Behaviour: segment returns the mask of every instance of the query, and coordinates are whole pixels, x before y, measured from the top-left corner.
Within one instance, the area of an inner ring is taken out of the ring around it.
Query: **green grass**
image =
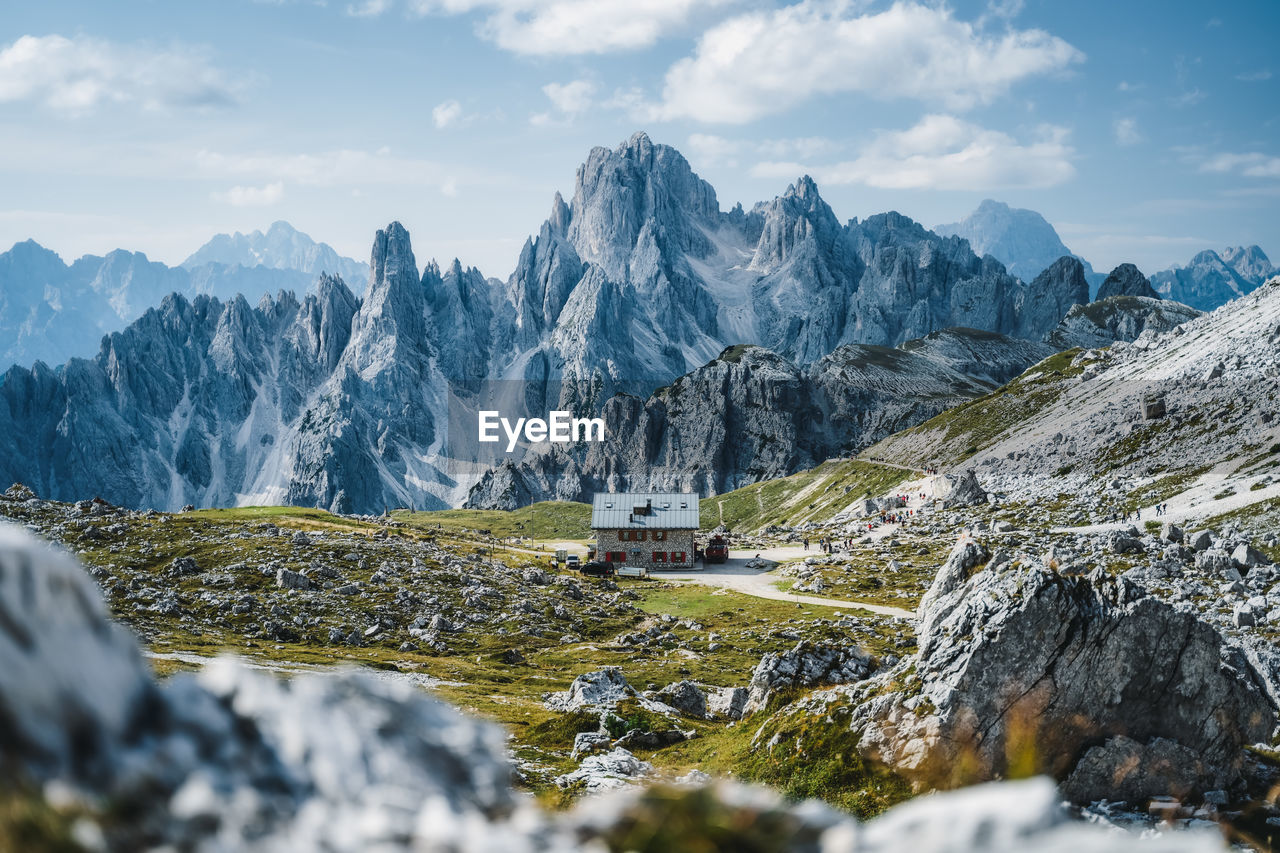
[[[750,532],[772,525],[792,526],[810,520],[823,520],[843,510],[859,498],[881,494],[910,478],[911,472],[862,460],[839,459],[827,461],[812,469],[785,477],[754,484],[700,501],[701,524],[705,530],[723,524],[735,532]]]
[[[1123,506],[1126,510],[1132,512],[1142,507],[1167,501],[1190,488],[1199,478],[1212,469],[1213,465],[1207,464],[1186,469],[1160,478],[1133,491],[1124,501]]]
[[[1075,348],[1054,355],[1032,367],[1006,385],[983,396],[951,408],[924,423],[886,438],[864,452],[864,456],[894,460],[905,464],[946,466],[961,462],[991,445],[1016,426],[1037,415],[1057,401],[1067,386],[1062,380],[1083,373],[1084,365],[1072,367],[1071,362],[1082,350]]]
[[[591,537],[590,524],[591,507],[586,503],[547,501],[533,504],[513,511],[461,509],[417,512],[399,511],[392,514],[394,518],[411,526],[428,531],[435,530],[455,534],[475,533],[485,531],[490,535],[498,537],[522,536],[537,539],[585,540]]]
[[[177,515],[174,519],[231,523],[257,523],[266,522],[303,529],[378,530],[378,525],[356,519],[334,515],[324,510],[300,507],[282,506],[254,506],[218,509],[203,509]]]
[[[810,713],[778,714],[764,721],[759,714],[734,727],[664,750],[664,763],[679,757],[709,773],[727,775],[772,786],[792,800],[818,798],[865,820],[912,796],[908,782],[863,758],[856,747],[862,734],[850,729],[847,709],[836,709],[824,714]],[[784,697],[771,704],[771,710],[785,701]],[[768,744],[775,736],[779,742],[771,749]]]

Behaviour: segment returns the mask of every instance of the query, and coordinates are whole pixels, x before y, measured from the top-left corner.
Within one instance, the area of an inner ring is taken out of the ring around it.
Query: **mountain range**
[[[1067,255],[1080,258],[1092,293],[1096,293],[1105,276],[1094,272],[1090,264],[1067,248],[1052,225],[1039,213],[1028,209],[1012,208],[1006,203],[988,199],[981,202],[976,210],[959,222],[934,226],[933,230],[940,235],[961,237],[968,240],[973,251],[980,255],[991,255],[1004,264],[1010,273],[1029,282],[1059,258]]]
[[[40,361],[51,366],[61,364],[71,357],[92,355],[104,335],[121,329],[173,292],[191,297],[206,293],[226,300],[242,293],[253,297],[282,290],[307,291],[322,270],[352,276],[358,283],[367,273],[367,265],[339,257],[331,247],[313,241],[284,222],[276,222],[266,233],[218,235],[177,268],[149,260],[145,254],[117,249],[104,256],[85,255],[68,266],[56,253],[28,239],[0,255],[0,369]]]
[[[340,275],[326,275],[301,300],[288,291],[259,300],[173,293],[127,328],[106,337],[96,358],[71,360],[63,367],[11,368],[0,381],[0,431],[16,438],[0,449],[0,474],[54,498],[96,494],[127,507],[290,503],[366,513],[392,506],[439,507],[566,494],[557,477],[574,468],[578,490],[653,476],[674,487],[716,491],[804,467],[828,454],[848,452],[987,389],[1052,351],[1041,343],[1089,293],[1083,265],[1076,258],[1059,258],[1027,284],[959,237],[938,235],[896,212],[840,223],[807,175],[770,201],[722,212],[715,192],[677,151],[640,133],[613,149],[595,148],[578,170],[571,202],[555,196],[549,217],[523,247],[516,269],[504,283],[460,264],[418,266],[406,231],[395,222],[374,237],[368,287],[360,297]],[[520,461],[517,478],[492,471],[460,434],[469,414],[497,399],[512,416],[560,409],[617,416],[616,445]],[[219,239],[192,260],[264,251],[269,235]]]
[[[1255,290],[1278,271],[1259,246],[1253,245],[1248,247],[1230,247],[1220,252],[1205,250],[1195,255],[1187,265],[1159,272],[1151,277],[1153,287],[1163,298],[1172,299],[1203,311],[1210,311],[1230,301]]]

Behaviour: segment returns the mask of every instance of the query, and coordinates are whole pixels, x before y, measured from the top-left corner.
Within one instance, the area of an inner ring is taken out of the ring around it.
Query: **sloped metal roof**
[[[593,498],[591,528],[596,529],[616,528],[621,529],[698,529],[700,525],[698,495],[688,493],[628,492],[624,493],[596,493]],[[644,506],[648,503],[651,508],[649,515],[633,515],[634,508]]]

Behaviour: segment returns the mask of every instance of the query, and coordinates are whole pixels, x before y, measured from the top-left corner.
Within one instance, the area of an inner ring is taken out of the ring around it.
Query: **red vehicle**
[[[722,537],[717,535],[711,538],[704,549],[704,562],[709,564],[716,563],[725,563],[729,555],[728,542]]]

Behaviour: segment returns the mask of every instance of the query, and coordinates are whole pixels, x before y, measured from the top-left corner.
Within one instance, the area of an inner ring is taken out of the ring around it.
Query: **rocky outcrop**
[[[982,505],[987,502],[987,494],[978,481],[976,475],[970,468],[956,474],[937,475],[934,481],[934,496],[944,509]]]
[[[1017,332],[1019,337],[1036,339],[1055,327],[1060,320],[1076,307],[1089,303],[1089,285],[1086,279],[1084,266],[1079,259],[1071,256],[1064,256],[1055,261],[1036,276],[1034,280],[1020,292],[1018,308],[1019,324]]]
[[[1045,339],[1054,349],[1062,350],[1078,347],[1085,349],[1106,347],[1117,341],[1135,341],[1144,332],[1158,333],[1168,331],[1200,315],[1199,311],[1176,302],[1139,296],[1113,296],[1087,304],[1073,306]]]
[[[1110,272],[1097,292],[1096,300],[1100,301],[1117,296],[1140,297],[1151,299],[1156,299],[1160,298],[1147,279],[1136,266],[1130,263],[1122,263]]]
[[[748,688],[748,695],[741,715],[747,715],[764,709],[775,692],[781,690],[830,684],[847,684],[865,679],[874,669],[875,664],[871,656],[861,649],[849,646],[824,646],[802,641],[784,653],[768,653],[760,661],[753,672]]]
[[[1268,257],[1257,245],[1246,247],[1230,247],[1220,252],[1208,250],[1196,254],[1186,266],[1177,266],[1151,275],[1152,286],[1162,297],[1182,303],[1202,311],[1211,311],[1225,303],[1255,290],[1276,272]]]
[[[1065,791],[1086,801],[1100,796],[1133,801],[1160,794],[1179,796],[1227,787],[1239,777],[1244,747],[1268,736],[1276,718],[1261,682],[1243,654],[1194,614],[1162,603],[1128,581],[1101,573],[1071,578],[998,552],[983,568],[986,552],[971,539],[959,542],[920,608],[919,653],[849,693],[857,704],[851,725],[862,732],[860,749],[923,788],[951,787],[1020,772],[1042,772],[1066,781]]]
[[[597,490],[660,489],[715,494],[810,467],[830,457],[853,453],[883,436],[922,421],[959,402],[985,392],[991,385],[971,378],[951,366],[969,367],[976,358],[972,348],[964,352],[939,342],[928,342],[909,350],[847,345],[805,369],[761,347],[733,347],[708,365],[656,391],[646,400],[621,393],[604,404],[605,442],[527,454],[521,461],[503,464],[484,475],[468,497],[468,506],[508,509],[545,499],[584,500]],[[1004,340],[1010,343],[1003,366],[995,359],[983,372],[1019,372],[1044,354],[1044,349]],[[1001,349],[1000,342],[986,342],[985,351]],[[972,336],[957,332],[951,339]]]

